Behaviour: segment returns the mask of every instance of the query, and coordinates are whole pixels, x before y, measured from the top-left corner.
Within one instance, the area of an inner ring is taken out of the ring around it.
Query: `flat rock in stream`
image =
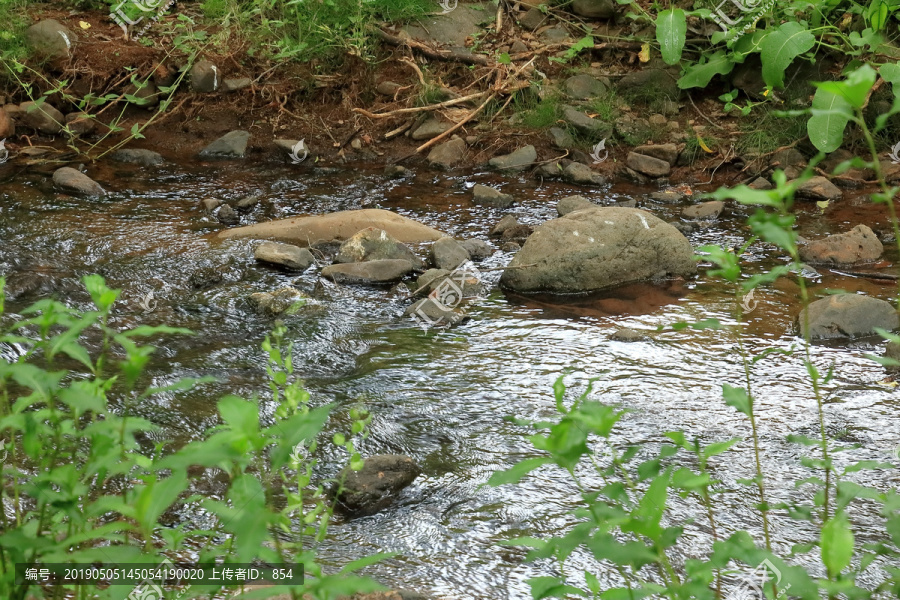
[[[627,156],[626,161],[626,165],[633,170],[639,173],[652,177],[662,177],[668,175],[671,170],[671,165],[664,160],[635,152],[630,152]]]
[[[63,167],[56,170],[53,175],[53,182],[56,187],[66,192],[79,194],[87,196],[103,196],[106,192],[98,183],[74,168],[68,167]]]
[[[376,455],[364,459],[362,470],[354,471],[347,467],[340,473],[339,480],[343,481],[342,488],[332,487],[329,494],[337,500],[336,506],[343,513],[352,516],[359,516],[372,514],[388,506],[399,492],[412,483],[421,473],[421,469],[410,457],[402,455]]]
[[[245,156],[247,144],[250,137],[250,133],[246,131],[236,130],[228,133],[214,141],[200,151],[199,157],[204,158],[242,158]]]
[[[809,304],[801,313],[798,319],[801,336],[806,337],[808,331],[811,340],[874,335],[876,327],[890,331],[896,330],[900,324],[897,312],[893,305],[883,300],[862,295],[846,293],[831,296],[817,300]]]
[[[796,192],[797,198],[819,201],[829,201],[838,200],[843,197],[843,192],[833,184],[825,177],[820,176],[816,176],[811,178],[800,186]]]
[[[398,281],[413,271],[414,267],[410,261],[398,259],[387,259],[353,263],[333,264],[322,269],[321,276],[340,284],[363,284],[378,285],[392,283]]]
[[[882,255],[883,246],[877,235],[867,225],[858,225],[848,232],[829,236],[823,239],[812,241],[805,245],[800,247],[800,258],[805,262],[815,264],[835,264],[844,265],[877,260]]]
[[[707,219],[715,219],[721,214],[725,207],[724,203],[720,201],[709,201],[684,208],[682,214],[685,218],[698,220]]]
[[[519,172],[524,170],[531,166],[535,161],[537,157],[536,148],[532,145],[527,145],[509,154],[495,157],[489,160],[489,165],[493,168],[505,172]]]
[[[246,238],[269,239],[306,246],[315,241],[347,240],[359,231],[371,227],[385,231],[396,240],[405,243],[419,243],[437,240],[446,234],[413,220],[384,209],[362,209],[345,211],[321,215],[298,217],[256,224],[215,233],[216,239]]]
[[[511,269],[504,271],[500,281],[504,287],[521,292],[580,293],[604,289],[623,284],[669,276],[685,276],[697,272],[690,243],[676,228],[643,210],[620,207],[596,207],[575,211],[557,219],[547,221],[536,229],[510,263]]]
[[[508,208],[513,205],[514,199],[512,195],[503,193],[491,187],[479,184],[476,184],[473,188],[473,202],[478,205],[490,206],[500,208]]]
[[[283,267],[290,270],[302,271],[307,269],[316,261],[310,250],[293,245],[274,242],[264,242],[257,247],[254,252],[254,257],[257,261]]]

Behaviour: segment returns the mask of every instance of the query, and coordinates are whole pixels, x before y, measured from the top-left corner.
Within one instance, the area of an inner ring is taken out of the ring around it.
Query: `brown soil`
[[[252,86],[232,93],[198,94],[183,82],[169,108],[144,131],[145,139],[131,140],[129,146],[154,149],[170,157],[190,157],[212,140],[236,128],[251,131],[249,154],[271,154],[277,151],[271,143],[274,138],[303,139],[325,162],[354,158],[367,158],[387,162],[404,161],[415,164],[428,153],[415,154],[420,143],[402,135],[385,142],[384,135],[402,124],[406,118],[371,119],[352,111],[356,107],[377,113],[414,106],[418,76],[404,60],[415,56],[410,49],[384,44],[375,67],[349,56],[343,66],[326,76],[313,73],[316,65],[294,61],[273,62],[249,55],[247,42],[232,37],[227,44],[210,44],[202,57],[218,66],[221,78],[251,77]],[[127,39],[106,13],[41,9],[31,15],[34,22],[50,17],[64,23],[78,38],[73,60],[43,65],[40,69],[49,77],[70,82],[64,91],[74,97],[124,93],[133,75],[142,78],[156,73],[156,79],[177,72],[185,58],[167,50],[174,47],[170,26],[177,17],[170,13],[143,35],[149,45]],[[541,161],[562,157],[567,153],[552,146],[544,133],[510,128],[505,121],[515,112],[512,104],[501,113],[470,122],[456,133],[477,138],[467,154],[471,166],[484,164],[490,158],[530,143],[536,146]],[[474,66],[452,61],[428,61],[429,77],[463,95],[490,88],[490,83],[500,79],[496,66]],[[672,180],[693,183],[704,183],[715,168],[719,178],[728,171],[728,153],[716,152],[704,156],[689,168],[674,169]],[[626,43],[601,51],[592,66],[617,75],[640,67],[636,49]],[[478,48],[502,51],[518,38],[529,42],[532,48],[540,46],[534,34],[522,30],[508,18],[502,33],[487,32]],[[151,119],[157,111],[129,105],[122,114],[121,133],[113,134],[87,154],[93,157],[126,138],[133,125]],[[554,49],[537,52],[534,66],[551,78],[565,76],[569,65],[548,60]],[[64,146],[63,140],[22,134],[6,144],[12,151],[26,145]],[[610,159],[594,168],[608,176],[622,164],[629,149],[621,145],[610,148]],[[410,87],[393,99],[375,93],[377,82],[390,80]],[[102,123],[119,116],[121,102],[97,110]],[[676,118],[686,127],[693,123],[707,124],[690,108]],[[5,90],[9,103],[28,100],[18,85]],[[54,94],[48,101],[66,114],[77,109]],[[478,104],[444,110],[454,122]],[[355,137],[360,139],[362,156],[355,156],[349,144]],[[31,78],[37,89],[44,92],[39,77]]]

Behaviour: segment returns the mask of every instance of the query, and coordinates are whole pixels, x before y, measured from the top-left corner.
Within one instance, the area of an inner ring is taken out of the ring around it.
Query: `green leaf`
[[[726,404],[733,407],[745,415],[750,416],[752,409],[752,402],[744,387],[733,387],[727,384],[723,384],[723,397]]]
[[[145,535],[150,536],[157,525],[158,519],[187,487],[187,480],[184,472],[176,472],[163,480],[152,480],[145,486],[141,487],[135,502],[135,517],[141,525]]]
[[[666,64],[673,65],[680,61],[686,38],[687,25],[685,12],[681,9],[669,9],[659,13],[656,22],[656,39],[660,43],[662,56]]]
[[[862,108],[865,103],[868,94],[875,82],[877,75],[876,71],[869,65],[865,64],[854,71],[843,81],[812,82],[819,89],[825,90],[830,93],[841,97],[849,103],[852,108],[858,109]]]
[[[805,25],[795,21],[788,21],[762,38],[761,47],[762,75],[767,86],[783,88],[785,71],[797,56],[810,50],[814,45],[816,40],[814,35],[808,31]]]
[[[816,91],[812,104],[812,115],[807,124],[807,130],[810,140],[817,149],[823,152],[832,152],[838,148],[843,141],[843,135],[845,127],[853,115],[852,107],[846,99],[825,89],[820,88]]]
[[[735,63],[729,55],[723,50],[719,50],[712,55],[704,62],[687,67],[683,76],[678,80],[677,84],[680,89],[688,89],[697,87],[704,88],[708,86],[712,78],[716,75],[724,75],[729,73],[733,70]]]
[[[827,569],[830,578],[836,578],[850,563],[853,554],[854,544],[854,537],[845,513],[839,512],[822,525],[821,536],[821,554],[822,560]]]

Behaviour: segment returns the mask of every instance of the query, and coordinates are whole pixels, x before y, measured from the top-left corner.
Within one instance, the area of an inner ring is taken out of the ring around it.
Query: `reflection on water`
[[[423,172],[414,180],[387,181],[378,174],[350,169],[334,173],[229,165],[207,170],[168,167],[157,171],[99,171],[93,174],[113,193],[104,200],[81,200],[43,190],[40,176],[16,178],[0,191],[0,272],[10,280],[10,312],[48,294],[86,308],[88,300],[77,279],[95,271],[124,292],[113,325],[120,327],[162,323],[194,329],[199,335],[163,341],[149,372],[154,384],[184,376],[215,375],[220,381],[184,394],[165,394],[148,401],[139,412],[163,427],[163,434],[185,442],[215,423],[215,399],[226,393],[266,396],[265,361],[258,347],[272,323],[255,314],[244,300],[249,294],[291,284],[313,295],[325,310],[288,322],[298,365],[316,402],[365,403],[374,415],[371,436],[360,445],[363,453],[407,453],[426,470],[388,511],[333,526],[322,555],[335,566],[370,552],[391,551],[399,554],[369,571],[386,582],[449,599],[528,598],[527,578],[556,572],[553,563],[525,564],[523,551],[498,545],[510,536],[559,534],[567,525],[576,495],[562,474],[546,468],[516,487],[482,488],[491,473],[533,454],[524,431],[505,417],[545,419],[554,415],[551,384],[565,370],[571,397],[580,394],[590,378],[599,376],[592,397],[631,410],[621,423],[616,443],[659,445],[666,430],[682,429],[706,442],[748,436],[747,422],[721,401],[721,384],[742,385],[744,371],[731,330],[671,330],[671,323],[714,318],[733,326],[736,296],[720,284],[703,278],[660,285],[638,284],[595,296],[558,299],[492,293],[469,308],[470,319],[454,329],[425,331],[400,315],[410,300],[402,287],[378,290],[318,283],[314,274],[290,275],[255,265],[250,240],[212,246],[202,235],[220,227],[198,207],[205,196],[235,198],[262,193],[262,201],[241,218],[247,223],[299,214],[365,207],[390,208],[456,236],[483,238],[505,211],[471,205],[469,187],[476,182],[500,185],[519,200],[509,212],[530,225],[555,217],[555,200],[577,192],[602,205],[635,198],[639,206],[671,221],[679,207],[653,204],[638,189],[592,190],[520,180],[502,181],[486,173],[454,178]],[[897,393],[878,383],[884,371],[862,355],[880,350],[874,340],[816,346],[811,356],[822,371],[835,364],[837,377],[824,388],[828,421],[862,446],[834,457],[840,465],[862,459],[887,460],[900,441]],[[774,501],[806,498],[807,490],[795,490],[791,482],[809,475],[797,460],[807,450],[784,441],[789,433],[816,434],[816,406],[799,356],[771,354],[758,363],[752,377],[757,394],[764,463]],[[769,347],[800,349],[792,327],[798,308],[796,283],[783,279],[756,292],[757,307],[743,325],[747,352],[754,355]],[[721,483],[721,529],[760,528],[738,479],[752,475],[749,443],[744,441],[712,467]],[[800,232],[812,237],[865,222],[877,229],[885,224],[879,209],[859,207],[859,212],[803,212]],[[697,227],[690,237],[695,247],[709,242],[739,248],[749,235],[741,223],[746,211],[730,206],[730,218]],[[882,282],[840,276],[821,268],[822,278],[809,284],[814,291],[838,287],[890,299],[895,288]],[[783,263],[773,248],[757,244],[741,259],[750,273]],[[709,533],[699,518],[678,550],[685,559],[708,549]],[[777,549],[785,551],[808,535],[797,523],[774,519]],[[856,472],[854,480],[885,489],[898,486],[897,472]],[[631,343],[610,341],[610,334],[622,326],[644,331],[648,339]],[[345,458],[325,448],[322,475],[334,474]],[[861,538],[872,538],[874,517],[861,511],[855,520]],[[701,517],[691,502],[675,502],[672,518]],[[139,303],[151,289],[159,305],[149,313]],[[505,265],[511,257],[500,252],[486,262],[489,269]],[[593,568],[590,557],[575,553],[573,567]],[[614,584],[615,573],[600,571],[601,583]]]

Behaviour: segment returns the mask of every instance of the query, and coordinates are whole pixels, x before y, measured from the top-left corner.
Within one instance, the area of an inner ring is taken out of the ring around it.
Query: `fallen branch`
[[[860,277],[881,280],[897,281],[900,277],[900,276],[884,273],[861,272],[853,271],[843,271],[835,269],[830,269],[830,271],[836,274],[847,276]]]
[[[495,63],[487,57],[457,50],[443,51],[437,50],[423,43],[413,39],[403,39],[399,37],[388,33],[377,27],[372,30],[379,38],[391,45],[400,47],[407,46],[411,49],[431,59],[483,66],[491,66]]]
[[[471,100],[480,98],[485,96],[489,92],[480,92],[458,98],[426,106],[399,109],[383,113],[373,113],[360,108],[354,108],[352,110],[369,118],[376,119],[388,118],[399,115],[438,110],[444,108],[465,103]]]
[[[497,96],[498,92],[495,91],[478,107],[472,111],[452,127],[446,131],[417,148],[415,152],[419,153],[428,148],[434,145],[439,141],[444,139],[459,129],[481,111]]]

